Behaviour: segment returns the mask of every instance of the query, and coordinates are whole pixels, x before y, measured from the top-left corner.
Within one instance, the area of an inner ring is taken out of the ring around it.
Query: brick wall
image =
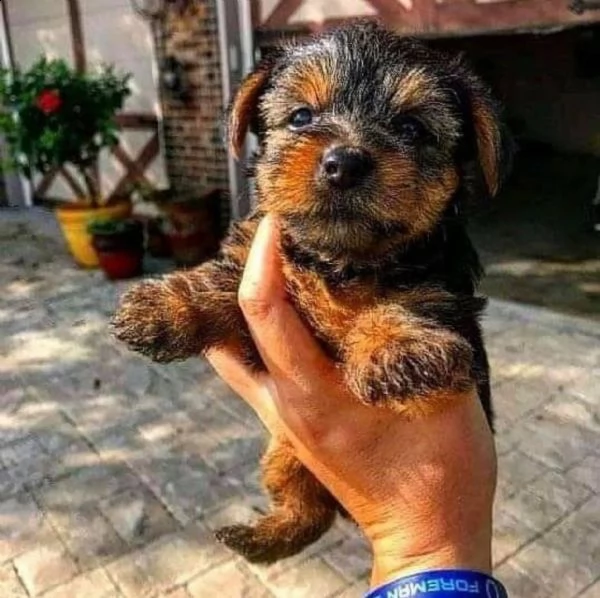
[[[162,97],[167,168],[172,188],[178,196],[194,198],[206,191],[217,189],[226,191],[228,186],[226,154],[222,141],[222,121],[223,109],[216,4],[214,0],[188,0],[183,10],[177,9],[177,3],[169,9],[159,29],[159,61],[166,56],[173,56],[183,64],[189,84],[189,98],[182,100],[172,97],[167,90],[162,89]]]

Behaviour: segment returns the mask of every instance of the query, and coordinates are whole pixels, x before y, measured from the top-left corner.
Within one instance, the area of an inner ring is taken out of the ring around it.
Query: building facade
[[[13,62],[26,66],[41,54],[63,57],[80,68],[92,68],[102,62],[111,62],[121,69],[133,73],[133,94],[119,119],[123,128],[119,146],[102,158],[103,193],[108,196],[123,192],[134,181],[159,189],[170,188],[175,195],[193,198],[214,190],[227,191],[236,175],[223,143],[225,97],[246,70],[241,65],[251,63],[253,51],[239,45],[239,36],[227,31],[245,10],[251,15],[250,34],[259,53],[283,37],[301,37],[356,17],[378,18],[401,32],[432,38],[438,44],[452,50],[466,50],[509,105],[511,115],[523,123],[528,135],[570,151],[600,153],[600,112],[600,74],[594,64],[594,47],[598,48],[600,11],[590,8],[594,0],[581,0],[578,13],[563,0],[159,0],[1,0],[8,51]],[[34,182],[34,199],[69,200],[77,193],[76,174],[64,169]],[[160,7],[150,15],[144,6]]]

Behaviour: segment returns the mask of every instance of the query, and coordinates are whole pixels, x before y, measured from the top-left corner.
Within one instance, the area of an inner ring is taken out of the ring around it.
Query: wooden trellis
[[[159,133],[157,118],[151,114],[138,114],[128,113],[119,115],[117,119],[122,131],[150,131],[151,135],[136,155],[132,156],[124,146],[122,139],[110,150],[111,154],[119,163],[122,167],[124,172],[114,186],[110,190],[103,189],[104,199],[109,202],[120,197],[129,192],[133,184],[138,183],[149,189],[155,189],[155,185],[147,178],[147,170],[160,153]],[[46,173],[37,183],[34,190],[34,196],[37,201],[53,200],[47,196],[48,192],[57,179],[60,177],[76,198],[86,196],[86,191],[78,179],[72,174],[68,168],[62,167]]]

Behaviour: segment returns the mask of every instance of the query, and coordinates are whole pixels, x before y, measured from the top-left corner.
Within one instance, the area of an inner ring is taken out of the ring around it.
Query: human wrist
[[[402,576],[409,575],[424,571],[438,569],[467,569],[490,574],[492,569],[491,558],[491,534],[487,539],[485,533],[478,537],[473,537],[462,542],[451,542],[426,550],[421,550],[408,549],[405,545],[392,537],[380,538],[372,542],[373,554],[373,566],[371,578],[371,587],[377,586]]]
[[[390,581],[372,588],[365,594],[365,598],[382,598],[394,596],[408,596],[425,598],[433,593],[437,596],[448,598],[458,598],[458,595],[464,596],[467,592],[471,596],[503,598],[508,598],[508,592],[501,582],[490,574],[479,571],[462,568],[442,569],[438,568],[401,576]]]

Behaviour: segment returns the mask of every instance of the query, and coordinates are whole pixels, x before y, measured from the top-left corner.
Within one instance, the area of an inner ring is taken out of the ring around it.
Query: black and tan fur
[[[362,23],[347,26],[299,45],[282,48],[260,64],[243,83],[230,110],[230,142],[232,151],[239,152],[248,128],[259,134],[260,148],[255,171],[259,207],[248,220],[235,224],[218,258],[195,269],[140,283],[125,294],[114,320],[115,335],[134,349],[160,362],[189,358],[217,346],[233,347],[252,366],[263,367],[237,303],[238,286],[257,223],[265,212],[277,215],[283,229],[282,253],[289,297],[328,353],[343,368],[347,384],[358,400],[416,417],[442,408],[452,394],[475,386],[491,423],[488,366],[478,319],[486,301],[473,295],[482,269],[465,230],[462,215],[470,201],[496,195],[507,167],[508,147],[496,106],[485,86],[460,59],[449,58],[413,40],[403,39],[375,25]],[[289,444],[273,440],[263,462],[264,481],[273,501],[273,510],[254,524],[221,529],[218,538],[253,562],[270,562],[296,553],[321,536],[330,526],[339,507],[335,500],[297,459]],[[353,148],[370,165],[367,174],[354,187],[339,189],[323,171],[325,151],[336,146]],[[308,107],[313,122],[292,129],[291,115]]]

